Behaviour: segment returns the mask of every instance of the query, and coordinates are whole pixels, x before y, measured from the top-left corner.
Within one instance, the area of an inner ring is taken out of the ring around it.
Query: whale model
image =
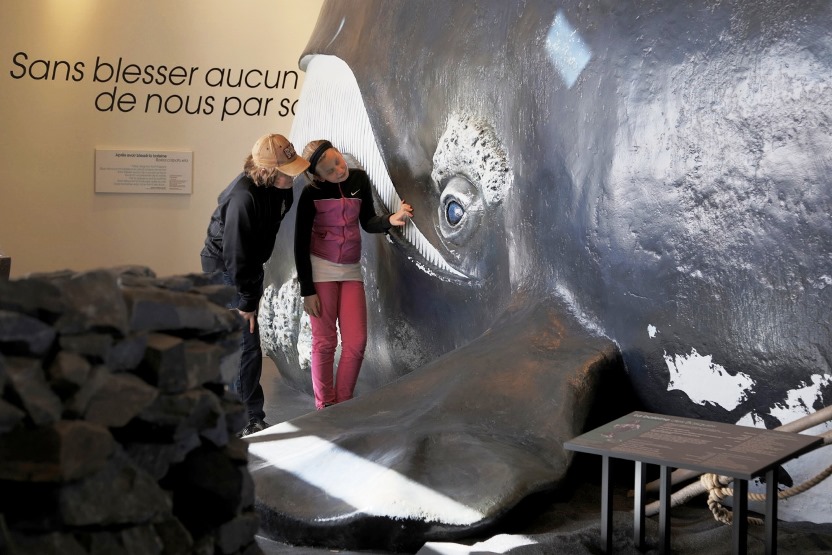
[[[250,438],[251,468],[265,533],[286,541],[396,548],[435,538],[461,537],[486,528],[531,493],[560,486],[570,463],[560,444],[583,431],[597,387],[622,374],[640,406],[656,412],[773,428],[832,403],[832,33],[832,4],[825,0],[640,2],[379,0],[329,1],[324,6],[300,64],[306,73],[291,138],[298,149],[312,139],[328,139],[370,174],[381,206],[391,210],[403,198],[415,208],[412,223],[381,237],[364,236],[363,263],[369,310],[369,341],[356,399],[273,427]],[[265,345],[284,379],[310,391],[308,321],[303,319],[291,254],[291,233],[283,233],[267,269],[270,286],[260,319]],[[780,507],[781,518],[827,522],[830,486],[825,483]],[[827,464],[813,453],[785,466],[794,481],[810,477]]]

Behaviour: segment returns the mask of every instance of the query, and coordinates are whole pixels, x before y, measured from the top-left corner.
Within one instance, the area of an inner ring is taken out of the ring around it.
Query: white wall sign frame
[[[155,151],[133,150],[95,149],[95,193],[141,193],[192,194],[193,151]]]

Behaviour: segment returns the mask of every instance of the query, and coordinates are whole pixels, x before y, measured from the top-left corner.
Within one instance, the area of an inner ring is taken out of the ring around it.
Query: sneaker
[[[263,420],[258,418],[253,418],[249,420],[248,424],[244,427],[242,431],[237,434],[241,438],[255,433],[264,430],[271,426]]]

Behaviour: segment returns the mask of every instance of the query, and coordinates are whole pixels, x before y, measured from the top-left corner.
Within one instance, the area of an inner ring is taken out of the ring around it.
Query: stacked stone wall
[[[247,444],[234,435],[247,421],[243,404],[226,387],[238,368],[241,318],[225,307],[235,293],[216,276],[197,274],[158,279],[148,267],[124,267],[77,273],[71,271],[34,275],[0,284],[0,553],[49,555],[260,554],[254,539],[260,521],[254,510],[253,484],[247,468]]]

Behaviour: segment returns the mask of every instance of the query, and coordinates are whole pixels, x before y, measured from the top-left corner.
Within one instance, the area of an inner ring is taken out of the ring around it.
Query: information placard
[[[156,151],[95,149],[95,193],[143,193],[192,194],[192,183],[193,151]]]
[[[584,434],[564,444],[567,449],[679,468],[716,473],[737,478],[750,479],[768,469],[794,457],[822,441],[818,436],[808,435],[651,413],[636,411]]]
[[[766,518],[765,553],[775,554],[777,546],[777,504],[778,466],[822,443],[823,437],[637,411],[628,414],[562,444],[568,450],[602,455],[601,533],[602,549],[606,554],[612,551],[613,498],[610,483],[610,458],[636,461],[634,504],[633,544],[640,550],[644,545],[645,516],[644,505],[645,484],[644,463],[660,465],[659,532],[659,553],[663,555],[671,553],[670,533],[671,483],[671,468],[680,468],[733,477],[733,543],[732,552],[738,555],[747,553],[747,508],[748,480],[765,474],[766,482]]]

